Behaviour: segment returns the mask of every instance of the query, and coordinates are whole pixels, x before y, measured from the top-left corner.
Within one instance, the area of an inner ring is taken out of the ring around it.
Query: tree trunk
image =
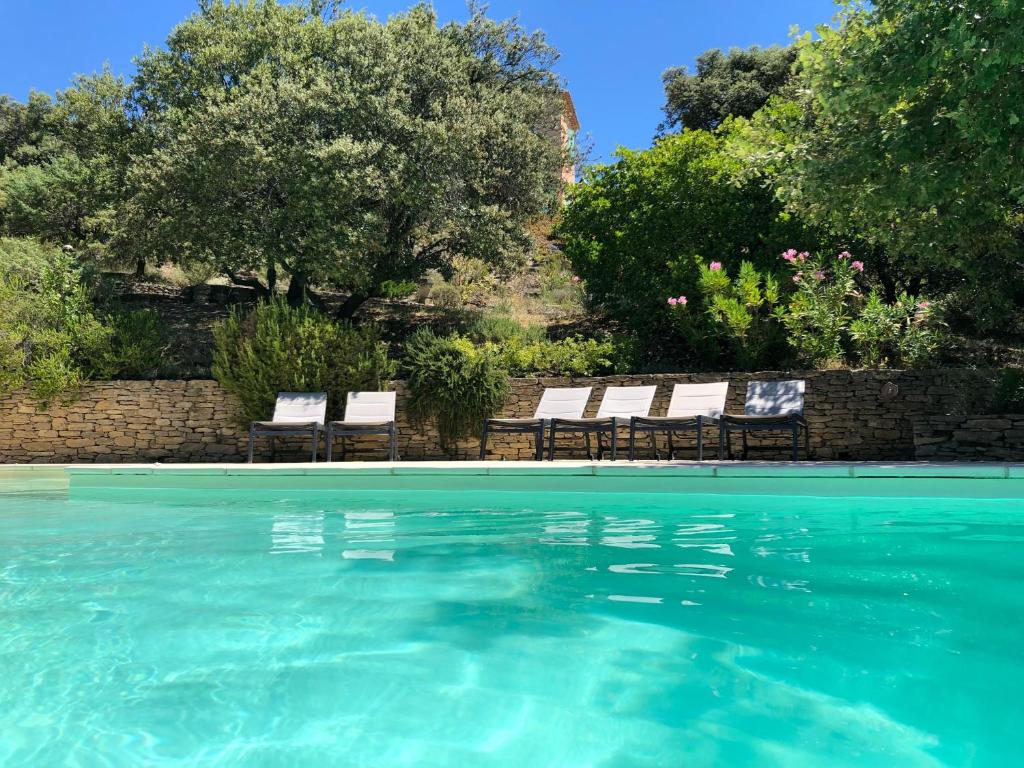
[[[288,304],[293,307],[300,307],[306,300],[308,289],[308,278],[303,273],[293,273],[291,276],[286,296]]]
[[[266,272],[267,276],[268,292],[272,298],[275,293],[277,281],[277,272],[275,260],[269,258]]]
[[[351,319],[358,310],[370,297],[369,293],[353,292],[348,297],[336,313],[339,319]]]
[[[146,262],[144,258],[140,258],[136,260],[134,276],[138,279],[142,279],[145,275]]]

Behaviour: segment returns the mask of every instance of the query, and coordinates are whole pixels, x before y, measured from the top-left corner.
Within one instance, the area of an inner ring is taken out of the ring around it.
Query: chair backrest
[[[282,392],[278,394],[272,421],[282,423],[292,423],[315,422],[323,425],[326,418],[327,397],[326,393],[308,393]]]
[[[753,381],[748,383],[744,412],[748,415],[755,415],[778,416],[792,414],[802,414],[804,405],[805,380],[789,380],[787,381]]]
[[[535,411],[534,418],[541,419],[565,418],[572,419],[578,419],[582,417],[591,393],[592,386],[575,388],[546,388]]]
[[[390,422],[395,420],[396,392],[348,392],[344,417],[346,422],[356,423]]]
[[[672,395],[666,415],[670,417],[685,417],[706,416],[717,418],[722,414],[725,408],[728,389],[728,382],[716,382],[712,383],[688,384],[676,384],[673,389]]]
[[[648,416],[657,388],[656,384],[650,386],[638,386],[610,387],[606,389],[597,413],[597,418],[619,417]]]

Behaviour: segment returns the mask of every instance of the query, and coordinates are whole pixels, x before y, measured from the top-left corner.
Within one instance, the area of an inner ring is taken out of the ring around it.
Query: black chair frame
[[[557,433],[577,434],[581,432],[584,436],[588,460],[594,460],[590,438],[591,434],[597,434],[598,449],[597,460],[603,459],[604,449],[602,438],[605,433],[610,435],[610,459],[615,462],[617,454],[617,429],[626,425],[621,417],[610,417],[601,420],[585,419],[552,419],[549,428],[548,460],[553,462],[555,455]]]
[[[311,437],[311,461],[316,463],[319,444],[321,425],[317,422],[303,422],[291,424],[280,424],[276,426],[269,422],[253,422],[250,426],[248,440],[248,463],[253,463],[255,437],[269,437],[271,442],[271,462],[276,458],[276,437]]]
[[[535,443],[535,460],[539,461],[543,460],[544,442],[544,434],[548,420],[539,419],[489,419],[485,421],[480,440],[480,449],[479,456],[480,460],[486,460],[486,451],[489,434],[533,434]]]
[[[326,461],[331,463],[333,454],[333,446],[336,439],[341,438],[341,460],[345,459],[347,452],[346,438],[367,435],[386,435],[388,439],[388,460],[397,461],[397,442],[396,425],[394,421],[362,424],[339,421],[328,422],[326,430]]]
[[[810,459],[811,453],[809,427],[802,414],[787,414],[778,416],[723,415],[720,421],[720,443],[725,445],[729,459],[733,458],[731,439],[731,432],[740,432],[742,437],[742,451],[741,458],[746,460],[751,450],[775,450],[774,446],[749,446],[747,433],[763,431],[790,432],[792,444],[792,461],[799,461],[800,433],[803,432],[805,459]]]
[[[719,419],[709,416],[700,415],[688,417],[632,417],[630,421],[629,448],[629,461],[635,460],[636,438],[637,434],[649,433],[656,460],[661,458],[656,446],[655,435],[659,432],[666,432],[668,441],[668,460],[675,459],[675,446],[673,440],[673,433],[695,431],[696,440],[697,461],[703,461],[704,437],[703,433],[705,428],[719,425]],[[719,429],[718,457],[721,458],[724,452],[722,429]]]

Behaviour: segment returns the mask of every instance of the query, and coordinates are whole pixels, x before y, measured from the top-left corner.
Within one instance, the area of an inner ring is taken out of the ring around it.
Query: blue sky
[[[660,76],[667,67],[693,64],[694,57],[708,48],[786,43],[793,24],[806,31],[831,20],[836,8],[830,0],[502,0],[490,0],[492,17],[518,15],[525,27],[543,29],[563,55],[558,68],[573,94],[584,134],[591,134],[594,160],[607,159],[619,144],[635,149],[649,146],[661,117],[663,98]],[[0,91],[22,101],[31,88],[47,92],[66,87],[74,74],[98,71],[108,61],[114,72],[129,76],[133,73],[132,57],[141,52],[144,44],[161,45],[171,28],[197,8],[193,0],[0,0]],[[350,0],[349,7],[362,8],[381,18],[410,6],[412,0]],[[464,19],[467,14],[464,0],[434,0],[441,20]]]

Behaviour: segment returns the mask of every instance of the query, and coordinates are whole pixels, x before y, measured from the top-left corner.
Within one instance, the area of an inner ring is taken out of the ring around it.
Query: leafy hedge
[[[241,402],[240,421],[245,422],[270,419],[278,391],[322,391],[328,394],[328,418],[341,418],[348,391],[374,391],[383,389],[394,376],[395,367],[376,328],[334,321],[326,315],[309,307],[293,308],[280,298],[258,304],[249,312],[237,309],[214,328],[215,349],[212,370],[214,377]]]

